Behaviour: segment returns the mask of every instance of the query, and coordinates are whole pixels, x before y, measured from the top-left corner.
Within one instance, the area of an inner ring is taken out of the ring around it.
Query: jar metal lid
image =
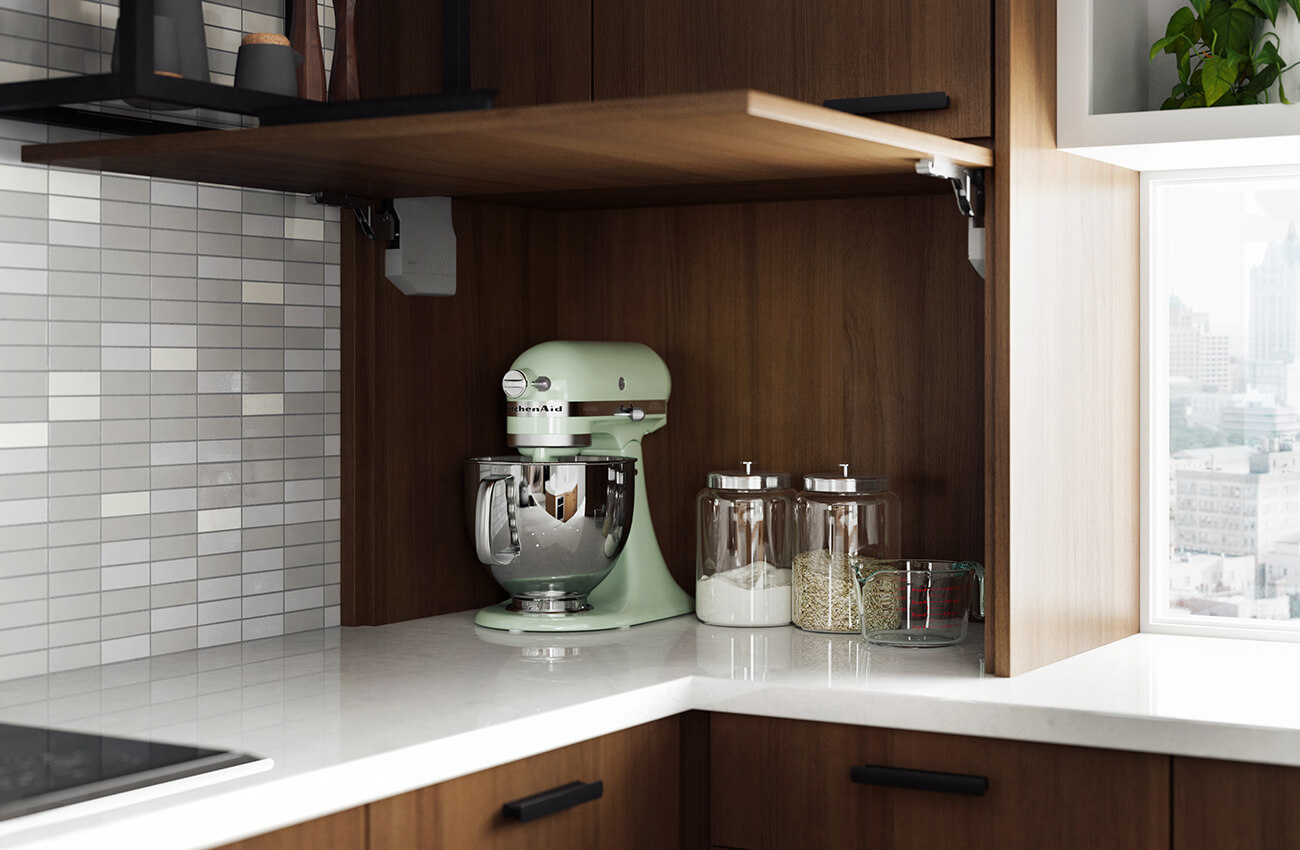
[[[710,472],[707,479],[709,488],[732,490],[786,489],[790,487],[791,476],[786,473],[758,472],[747,473],[743,471],[734,471]]]
[[[805,476],[803,480],[805,490],[826,493],[854,494],[876,492],[887,490],[889,486],[889,479],[887,475],[873,474],[851,476],[833,473],[820,474]]]

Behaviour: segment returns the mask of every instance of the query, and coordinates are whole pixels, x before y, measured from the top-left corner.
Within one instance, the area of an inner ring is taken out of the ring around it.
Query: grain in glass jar
[[[899,498],[889,490],[888,477],[879,474],[849,475],[848,464],[841,464],[841,472],[805,476],[804,489],[795,499],[796,554],[793,559],[792,623],[808,631],[858,633],[862,625],[856,572],[876,561],[898,558],[901,544],[901,514]]]

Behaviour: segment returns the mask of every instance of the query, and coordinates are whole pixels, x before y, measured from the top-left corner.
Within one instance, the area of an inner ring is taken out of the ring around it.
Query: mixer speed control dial
[[[503,377],[501,383],[502,390],[507,397],[511,399],[516,399],[522,396],[527,390],[529,386],[529,381],[526,375],[522,371],[515,369],[510,369]]]

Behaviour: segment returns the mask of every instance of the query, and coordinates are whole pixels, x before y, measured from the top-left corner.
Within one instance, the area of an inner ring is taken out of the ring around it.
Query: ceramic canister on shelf
[[[304,60],[291,47],[288,39],[282,35],[267,33],[245,35],[238,53],[235,77],[236,88],[255,90],[295,97],[298,93],[297,67]]]

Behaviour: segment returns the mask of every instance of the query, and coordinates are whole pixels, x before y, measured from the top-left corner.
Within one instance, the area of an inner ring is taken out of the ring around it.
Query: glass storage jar
[[[743,471],[713,472],[708,475],[708,486],[697,495],[697,532],[696,615],[704,623],[725,626],[771,626],[789,624],[791,613],[792,504],[794,495],[788,473],[754,472],[749,461]]]
[[[805,476],[804,489],[795,500],[797,551],[793,560],[793,623],[804,630],[824,632],[857,633],[861,628],[857,572],[875,561],[899,558],[901,535],[901,515],[899,498],[888,490],[889,482],[885,475],[849,475],[847,464],[841,464],[842,472]]]

